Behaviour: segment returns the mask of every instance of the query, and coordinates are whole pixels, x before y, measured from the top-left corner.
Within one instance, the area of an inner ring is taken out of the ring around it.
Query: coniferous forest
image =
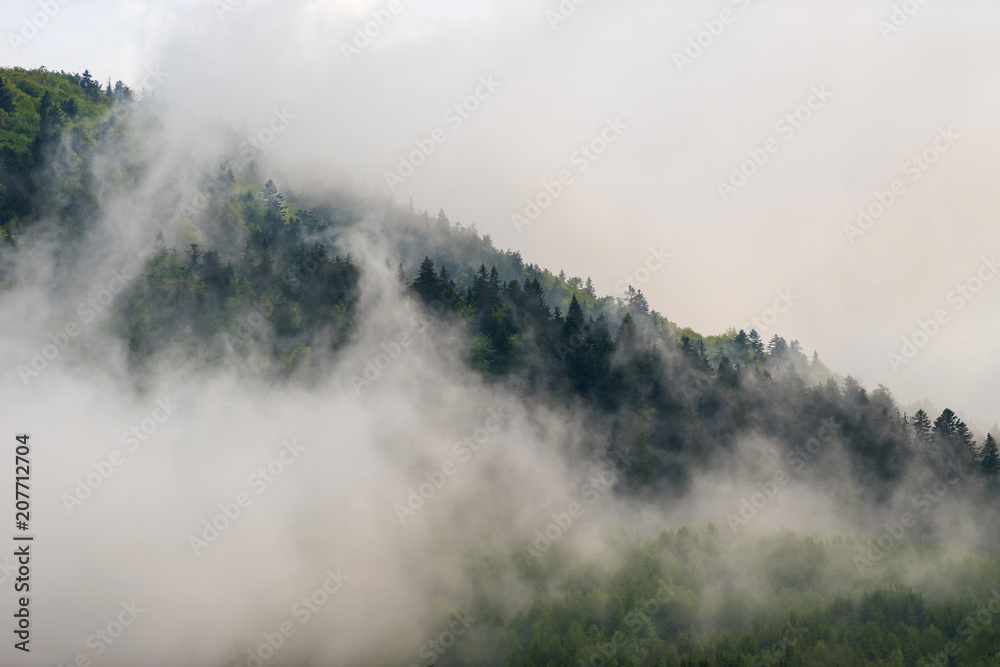
[[[400,657],[394,645],[366,635],[364,651],[333,662],[319,650],[279,654],[271,664],[606,665],[1000,665],[1000,461],[995,433],[975,432],[963,421],[959,404],[934,413],[902,407],[890,388],[839,374],[799,341],[739,328],[706,336],[671,320],[669,304],[652,303],[636,285],[619,296],[601,295],[588,277],[549,271],[467,225],[382,195],[307,189],[232,149],[209,163],[187,165],[182,176],[191,187],[150,191],[156,157],[141,139],[160,130],[159,97],[76,73],[10,68],[0,70],[0,281],[11,317],[15,297],[35,280],[28,268],[45,258],[49,293],[67,295],[99,259],[112,259],[123,277],[110,300],[56,311],[55,321],[97,322],[54,361],[37,347],[16,348],[9,367],[18,387],[43,387],[57,372],[80,378],[103,364],[126,391],[145,397],[167,373],[218,380],[304,397],[332,392],[363,412],[391,385],[441,411],[464,398],[420,384],[420,374],[452,373],[468,385],[526,407],[544,432],[552,454],[597,471],[571,482],[574,504],[550,504],[520,532],[498,527],[464,528],[485,521],[455,509],[454,529],[477,538],[434,541],[429,563],[448,551],[463,594],[444,582],[423,615],[432,631]],[[447,466],[428,456],[414,459],[409,483],[379,507],[389,529],[415,530],[449,487],[428,498],[417,484],[447,479]],[[127,239],[106,223],[109,216],[128,217],[108,202],[141,199],[151,222]],[[245,664],[260,632],[246,632],[214,664]],[[476,485],[512,485],[499,464],[477,478]],[[326,509],[318,500],[301,531],[322,531]],[[421,355],[415,380],[398,374],[409,355]],[[331,415],[324,429],[337,438],[352,429]],[[714,488],[712,480],[738,479],[746,486]],[[296,487],[290,472],[274,483]],[[51,498],[62,513],[61,487]]]

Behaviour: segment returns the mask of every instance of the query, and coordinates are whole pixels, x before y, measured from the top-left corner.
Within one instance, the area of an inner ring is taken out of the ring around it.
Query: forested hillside
[[[588,569],[560,547],[513,552],[493,544],[467,556],[469,573],[481,594],[466,612],[477,620],[451,652],[429,649],[439,664],[568,665],[1000,665],[1000,593],[1000,460],[995,435],[972,432],[952,408],[935,415],[903,413],[889,389],[835,374],[798,341],[741,330],[706,337],[669,320],[669,304],[652,304],[632,286],[624,297],[601,296],[588,278],[545,270],[469,227],[380,197],[295,195],[295,186],[260,175],[261,166],[222,156],[217,167],[201,174],[197,204],[168,209],[148,243],[140,273],[116,297],[105,328],[122,346],[128,370],[137,386],[164,363],[212,373],[235,366],[245,377],[281,386],[311,387],[328,380],[331,364],[357,334],[364,280],[376,270],[394,273],[396,289],[461,341],[452,354],[485,381],[532,403],[579,411],[584,429],[604,443],[597,454],[621,473],[614,494],[658,509],[687,498],[697,477],[734,466],[742,443],[757,437],[778,444],[782,471],[841,503],[842,512],[871,533],[827,540],[792,534],[746,537],[747,514],[736,505],[708,523],[649,536],[616,535],[618,570]],[[75,241],[88,233],[100,213],[105,188],[126,192],[143,177],[147,158],[134,146],[143,122],[132,117],[143,102],[121,83],[102,85],[85,74],[0,69],[0,285],[13,290],[17,280],[8,268],[24,253],[24,238],[59,237],[57,264],[73,275]],[[952,470],[964,481],[933,500],[937,508],[965,512],[981,530],[973,542],[951,550],[937,523],[918,520],[891,550],[871,546],[892,523],[893,501],[948,478]],[[527,584],[534,601],[527,609],[504,608],[490,592],[512,577]],[[342,386],[359,395],[372,379],[359,372],[343,377]],[[378,253],[374,268],[357,255],[359,237]]]

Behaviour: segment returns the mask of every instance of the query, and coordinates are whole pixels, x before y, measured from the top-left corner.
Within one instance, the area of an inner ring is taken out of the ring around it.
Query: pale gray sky
[[[645,264],[653,247],[673,255],[664,268],[631,281],[670,319],[710,334],[763,316],[783,289],[798,299],[764,333],[798,339],[836,371],[890,386],[903,402],[928,397],[937,407],[954,406],[981,429],[1000,420],[1000,278],[985,283],[971,301],[950,291],[972,279],[1000,248],[994,203],[1000,150],[999,6],[989,0],[927,3],[893,23],[893,1],[821,2],[673,2],[589,0],[563,20],[555,13],[572,2],[398,0],[159,2],[96,0],[6,1],[0,9],[2,64],[82,71],[139,85],[150,69],[166,73],[162,87],[177,129],[219,119],[253,132],[266,126],[277,108],[295,117],[266,149],[271,166],[294,181],[348,181],[365,190],[385,186],[385,172],[440,127],[446,140],[396,190],[396,196],[490,233],[498,246],[520,249],[526,260],[592,279],[605,294]],[[510,219],[567,169],[573,181],[537,219],[519,232]],[[948,320],[909,362],[894,370],[888,358],[940,308]],[[864,233],[849,239],[845,227],[876,200],[875,191],[888,191],[895,201]],[[754,150],[759,162],[768,159],[724,202],[718,187]],[[620,134],[593,163],[576,151],[600,136],[608,119],[620,119]],[[343,48],[379,12],[384,24],[370,42]],[[482,99],[469,99],[467,118],[446,111],[477,92]],[[907,161],[928,151],[926,170]],[[493,91],[479,85],[480,77],[500,83]]]

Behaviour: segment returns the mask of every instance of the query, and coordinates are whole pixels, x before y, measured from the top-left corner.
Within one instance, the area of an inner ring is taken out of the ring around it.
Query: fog
[[[397,14],[384,1],[94,2],[65,4],[25,43],[3,45],[2,65],[92,72],[99,81],[122,79],[155,99],[156,127],[143,137],[144,177],[136,192],[104,191],[102,220],[68,268],[52,261],[54,239],[42,232],[24,239],[16,266],[17,288],[0,295],[0,422],[32,434],[37,652],[26,664],[69,664],[81,653],[102,664],[246,664],[247,651],[289,621],[295,629],[274,658],[344,664],[418,661],[416,649],[473,598],[463,558],[473,548],[520,552],[575,502],[584,510],[559,541],[585,561],[615,567],[606,537],[617,526],[637,535],[711,522],[730,539],[783,528],[819,535],[873,534],[943,472],[917,470],[877,516],[844,509],[857,493],[836,434],[823,445],[823,467],[789,467],[781,443],[747,437],[731,460],[697,476],[676,506],[652,508],[616,494],[617,472],[603,464],[610,424],[592,431],[577,409],[523,403],[504,385],[487,385],[454,353],[456,330],[431,319],[401,293],[370,219],[349,242],[363,272],[357,329],[344,350],[324,361],[325,376],[272,385],[247,358],[207,370],[169,357],[139,381],[130,374],[112,314],[82,304],[135,279],[162,222],[195,195],[199,175],[228,151],[253,160],[283,191],[322,201],[337,191],[384,195],[450,216],[542,266],[593,279],[599,295],[632,283],[670,320],[709,335],[764,317],[761,335],[797,339],[835,371],[890,386],[903,403],[922,400],[955,409],[980,435],[997,420],[1000,356],[996,338],[1000,283],[986,280],[998,243],[989,207],[996,168],[997,8],[987,1],[924,5],[897,30],[882,34],[892,3],[586,2],[569,15],[553,14],[571,3],[399,1]],[[743,526],[728,518],[779,469],[788,472],[788,486]],[[947,502],[932,513],[926,531],[972,546],[978,537]],[[100,657],[86,640],[132,603],[144,611]],[[26,381],[16,368],[74,324],[81,328],[44,371]],[[889,356],[940,311],[947,315],[913,357],[894,370]],[[767,158],[724,202],[717,184],[764,147]],[[512,222],[556,182],[566,170],[573,181],[527,226]],[[726,10],[732,19],[690,63],[675,57]],[[16,0],[0,8],[0,21],[17,35],[40,5]],[[528,604],[530,594],[514,576],[495,595],[502,609]],[[304,623],[301,602],[330,580],[340,587]],[[886,198],[900,180],[886,213],[862,230],[857,209]],[[388,22],[368,44],[354,40],[377,11]],[[671,254],[661,270],[640,272],[653,250]],[[765,317],[780,292],[793,296],[774,323]],[[911,157],[936,146],[934,162],[914,173]],[[983,286],[958,300],[954,289],[979,275]],[[581,161],[582,147],[601,137],[601,154]],[[399,163],[429,146],[410,176]],[[808,120],[780,120],[812,102]],[[382,354],[391,363],[366,376]]]
[[[301,182],[346,181],[361,189],[385,189],[385,174],[435,128],[447,129],[447,141],[393,194],[491,234],[500,247],[519,248],[529,261],[592,279],[603,294],[644,265],[650,245],[668,249],[673,260],[641,285],[655,307],[676,321],[705,333],[718,333],[764,314],[779,289],[790,289],[800,300],[765,331],[799,340],[839,371],[893,386],[905,403],[922,399],[958,409],[982,431],[993,425],[999,361],[993,318],[999,298],[991,282],[907,363],[894,369],[889,359],[937,308],[951,308],[946,296],[996,250],[989,195],[996,174],[992,156],[999,140],[991,112],[997,98],[996,7],[983,0],[924,6],[902,22],[890,2],[801,3],[793,7],[753,2],[648,3],[583,3],[563,21],[558,2],[401,2],[399,11],[358,54],[344,49],[383,5],[368,1],[312,2],[135,2],[99,0],[65,6],[29,42],[4,52],[5,64],[92,71],[99,80],[121,78],[138,87],[159,71],[180,127],[195,119],[220,119],[251,134],[267,126],[275,107],[296,117],[266,150],[274,165]],[[533,224],[519,233],[510,220],[563,169],[579,146],[596,138],[606,117],[620,117],[630,128]],[[811,87],[824,85],[833,95],[735,195],[723,202],[716,185],[776,131],[775,123],[805,102]],[[907,188],[884,216],[851,242],[845,228],[898,178]],[[915,182],[902,172],[904,162],[928,148],[942,126],[962,137]],[[473,94],[480,76],[493,76],[502,85],[455,130],[442,119],[445,110]],[[726,9],[733,19],[689,65],[675,56]],[[18,0],[1,9],[4,25],[20,26],[38,5]]]

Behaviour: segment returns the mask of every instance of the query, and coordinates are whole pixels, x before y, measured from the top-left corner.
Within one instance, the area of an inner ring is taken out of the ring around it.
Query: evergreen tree
[[[459,307],[461,300],[460,295],[457,287],[447,270],[446,266],[442,265],[439,274],[439,298],[447,305],[451,307]]]
[[[781,337],[775,334],[769,342],[767,350],[769,355],[773,357],[782,357],[788,349],[787,341]]]
[[[946,408],[936,420],[933,425],[933,432],[942,442],[951,442],[955,435],[957,427],[957,417],[951,409]]]
[[[615,342],[616,348],[628,352],[632,352],[636,350],[638,346],[638,331],[634,321],[630,313],[626,313],[617,331]]]
[[[649,308],[647,300],[640,290],[636,290],[633,286],[629,285],[627,289],[625,299],[627,309],[636,315],[645,315],[649,313]]]
[[[982,473],[995,482],[1000,474],[1000,452],[998,452],[998,445],[996,440],[992,434],[988,434],[984,443],[981,455],[979,461],[979,468]]]
[[[134,98],[132,90],[120,80],[117,81],[111,94],[117,99],[124,102],[131,102]]]
[[[584,320],[584,315],[575,294],[572,297],[571,302],[566,317],[566,325],[567,329],[571,329],[576,332],[583,330]]]
[[[960,455],[967,460],[976,463],[978,460],[977,444],[973,435],[963,420],[957,419],[955,424],[954,443]]]
[[[718,366],[716,376],[721,385],[728,387],[734,388],[738,385],[739,377],[739,369],[735,368],[726,355],[722,355],[718,361]]]
[[[699,339],[698,343],[696,347],[697,361],[698,366],[703,370],[711,374],[712,369],[705,344],[703,339]]]
[[[501,306],[501,298],[502,286],[498,270],[494,264],[490,271],[486,283],[488,306],[491,310]]]
[[[285,210],[285,203],[283,195],[279,192],[273,180],[269,179],[261,190],[260,194],[263,201],[268,208],[276,210],[279,214],[283,214]]]
[[[868,399],[867,392],[860,382],[849,374],[844,381],[844,394],[856,403],[860,404],[864,404],[868,403]]]
[[[753,354],[754,358],[762,358],[764,354],[764,345],[758,333],[755,329],[752,329],[747,337],[748,344]]]
[[[917,443],[922,446],[928,445],[931,440],[932,426],[926,412],[921,408],[912,418],[912,426]]]
[[[448,216],[445,213],[443,209],[440,209],[436,219],[436,221],[440,229],[445,230],[450,230],[451,226]]]
[[[418,274],[412,285],[414,289],[424,302],[428,304],[438,298],[439,292],[439,279],[433,262],[429,257],[425,257],[419,268]]]
[[[201,256],[201,252],[199,249],[199,244],[190,244],[189,250],[185,252],[189,258],[189,266],[195,269],[198,265],[199,259]]]

